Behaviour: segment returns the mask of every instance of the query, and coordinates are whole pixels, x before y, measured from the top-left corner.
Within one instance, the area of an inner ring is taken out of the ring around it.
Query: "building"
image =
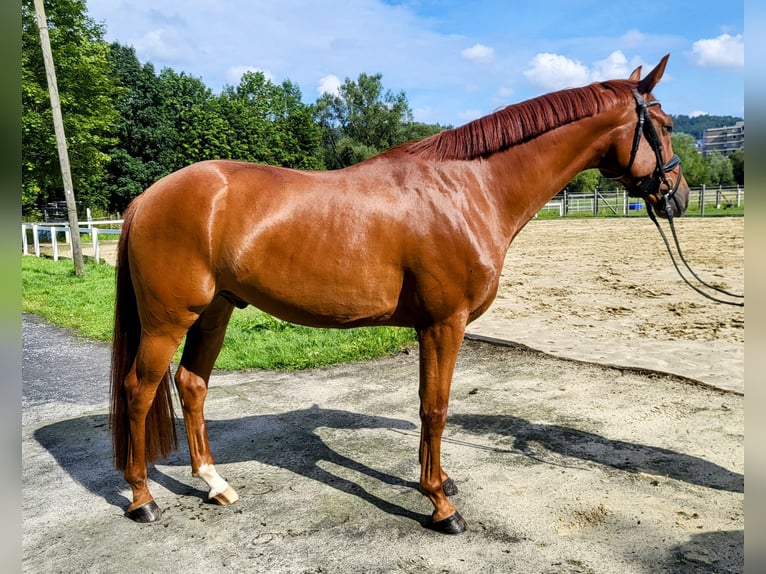
[[[711,152],[716,151],[726,156],[737,150],[744,148],[744,140],[745,134],[744,121],[739,121],[733,126],[706,129],[703,134],[702,147],[702,154],[706,155]]]

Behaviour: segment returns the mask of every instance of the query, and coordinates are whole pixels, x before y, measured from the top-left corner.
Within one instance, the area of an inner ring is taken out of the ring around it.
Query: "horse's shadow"
[[[663,448],[610,439],[588,432],[568,427],[550,424],[539,424],[509,415],[491,415],[457,414],[449,418],[451,424],[459,426],[472,433],[495,434],[511,438],[512,449],[531,457],[535,456],[536,444],[548,451],[568,457],[591,461],[623,471],[644,473],[661,477],[667,477],[704,487],[739,493],[744,493],[744,476],[701,458]]]
[[[214,455],[218,463],[258,462],[291,471],[367,501],[385,512],[410,518],[425,526],[429,524],[429,517],[380,498],[356,483],[325,470],[320,463],[327,462],[355,471],[390,485],[417,489],[417,484],[386,473],[336,452],[324,442],[316,431],[321,428],[348,429],[386,429],[413,431],[416,427],[411,421],[313,407],[279,414],[258,415],[224,420],[212,420],[207,423],[213,445]],[[484,415],[454,414],[449,418],[448,425],[461,427],[470,433],[496,434],[512,438],[514,450],[531,457],[537,456],[530,443],[535,443],[550,452],[594,462],[628,472],[639,472],[668,477],[704,487],[740,493],[744,491],[744,476],[702,459],[667,449],[610,439],[591,433],[563,426],[533,423],[510,415]],[[37,441],[52,454],[58,463],[75,481],[115,506],[126,508],[130,502],[123,493],[125,486],[121,476],[113,469],[107,416],[102,414],[69,419],[39,428],[34,435]],[[206,498],[207,494],[152,467],[149,477],[175,494]],[[181,432],[182,447],[162,463],[172,466],[189,466],[188,450],[182,446],[185,438]]]
[[[418,484],[378,470],[341,454],[329,447],[316,432],[319,428],[350,429],[392,429],[413,431],[415,424],[405,420],[314,407],[277,414],[247,416],[235,419],[206,421],[216,463],[222,464],[255,461],[291,471],[367,501],[387,513],[411,518],[424,526],[429,524],[430,516],[414,512],[377,496],[356,483],[325,470],[320,463],[327,462],[365,475],[390,485],[417,489]],[[120,492],[126,485],[111,464],[111,448],[107,415],[93,415],[58,422],[38,429],[35,433],[36,440],[50,452],[61,466],[74,480],[113,505],[125,508],[131,502]],[[207,498],[207,492],[179,481],[155,467],[149,467],[149,477],[175,494]],[[160,463],[170,466],[190,466],[182,421],[178,420],[180,448]]]

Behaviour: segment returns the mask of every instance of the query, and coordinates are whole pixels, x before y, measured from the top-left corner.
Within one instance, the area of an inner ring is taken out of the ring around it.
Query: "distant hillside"
[[[742,117],[726,116],[703,115],[692,117],[685,115],[673,115],[674,127],[674,132],[679,133],[685,133],[693,136],[697,140],[701,140],[705,129],[721,127],[732,126],[739,121],[743,121]]]

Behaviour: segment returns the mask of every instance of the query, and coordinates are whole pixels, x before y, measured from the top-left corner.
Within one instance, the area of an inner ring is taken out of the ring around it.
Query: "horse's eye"
[[[673,131],[673,126],[671,125],[664,125],[663,128],[666,133],[671,134]]]

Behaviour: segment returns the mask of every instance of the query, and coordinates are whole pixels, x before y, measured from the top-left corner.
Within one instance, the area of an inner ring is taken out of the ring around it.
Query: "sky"
[[[276,84],[288,79],[299,86],[305,102],[313,102],[325,91],[334,92],[347,77],[355,81],[360,73],[381,74],[383,87],[395,93],[404,91],[416,121],[457,126],[502,107],[557,90],[615,78],[626,78],[640,64],[644,76],[669,52],[668,68],[654,92],[668,114],[744,116],[744,2],[665,0],[536,0],[327,0],[319,1],[297,0],[86,0],[89,17],[104,25],[106,40],[134,46],[140,62],[152,62],[157,72],[166,67],[201,79],[216,94],[226,85],[237,85],[244,71],[261,71]]]

